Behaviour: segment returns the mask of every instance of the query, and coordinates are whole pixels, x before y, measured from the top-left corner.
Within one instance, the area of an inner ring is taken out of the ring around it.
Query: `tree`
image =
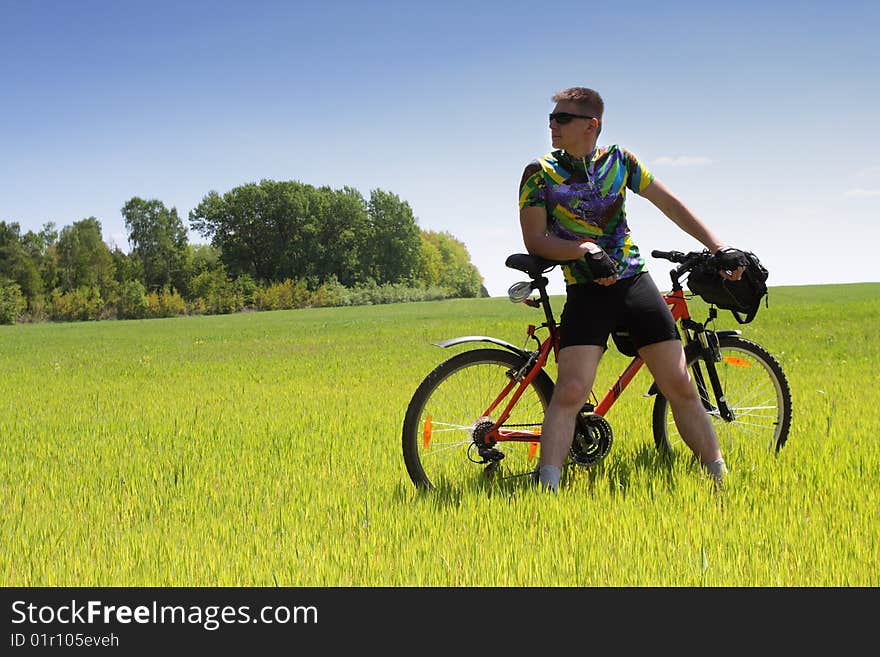
[[[246,272],[261,281],[281,280],[284,271],[298,268],[298,258],[289,256],[290,249],[297,251],[297,244],[307,237],[305,226],[309,212],[309,186],[294,182],[280,183],[264,180],[259,185],[252,183],[236,187],[222,196],[212,190],[189,215],[190,226],[211,241],[211,245],[220,251],[222,261],[230,275],[236,276]]]
[[[377,189],[371,192],[367,213],[369,218],[369,238],[366,243],[366,255],[372,277],[380,284],[410,282],[415,279],[419,268],[421,243],[419,229],[410,206],[395,194]]]
[[[111,252],[115,267],[117,282],[122,286],[130,282],[139,282],[143,288],[143,268],[141,260],[132,254],[127,254],[121,250],[118,246],[115,246]]]
[[[428,232],[424,231],[420,231],[420,257],[416,272],[417,279],[421,281],[426,287],[431,287],[438,286],[443,272],[443,260],[439,249],[434,238],[430,237]]]
[[[220,264],[220,259],[221,253],[217,248],[207,244],[190,244],[187,248],[187,262],[186,267],[187,275],[190,279],[205,271],[217,269]]]
[[[0,278],[4,278],[16,284],[20,293],[28,303],[40,298],[43,292],[43,283],[39,268],[39,259],[32,257],[30,245],[35,240],[31,231],[23,237],[20,231],[20,225],[15,222],[8,223],[0,221]]]
[[[26,302],[21,292],[18,284],[0,276],[0,324],[14,324],[26,307]]]
[[[28,232],[23,239],[23,243],[31,258],[38,264],[43,284],[43,291],[50,291],[58,285],[59,279],[59,270],[57,254],[57,242],[59,234],[54,222],[47,222],[38,233]]]
[[[464,244],[447,232],[424,231],[422,234],[421,265],[420,269],[427,278],[422,280],[429,285],[438,285],[446,289],[453,297],[479,297],[482,290],[482,278],[474,265],[470,262],[470,257]]]
[[[366,204],[360,192],[348,186],[336,191],[328,187],[321,187],[316,192],[313,219],[313,244],[304,245],[308,256],[306,277],[315,279],[321,283],[328,282],[334,276],[339,284],[349,287],[366,281],[369,274],[364,255],[364,246],[370,236]]]
[[[326,186],[318,188],[296,181],[279,182],[264,180],[234,188],[222,196],[215,191],[210,192],[189,215],[190,225],[217,248],[229,276],[235,278],[245,273],[262,282],[278,282],[286,279],[307,281],[313,290],[333,277],[336,283],[349,287],[371,282],[379,284],[419,284],[443,287],[455,296],[479,296],[482,281],[463,244],[447,233],[421,233],[410,205],[391,192],[375,189],[367,202],[357,190],[347,187],[336,190]]]
[[[142,262],[145,288],[150,292],[169,286],[180,288],[186,283],[183,279],[186,256],[187,237],[186,229],[175,208],[168,209],[162,202],[156,199],[149,200],[133,197],[124,206],[121,211],[128,233],[128,239],[132,249],[131,253]]]
[[[100,222],[94,217],[89,217],[64,228],[59,235],[57,246],[58,263],[60,271],[60,286],[63,292],[70,292],[82,287],[98,289],[104,299],[109,299],[117,286],[115,279],[115,266],[112,254],[102,239]]]
[[[353,189],[332,190],[328,187],[317,188],[297,181],[280,182],[264,180],[257,184],[252,183],[234,188],[221,197],[216,191],[211,191],[189,215],[190,225],[221,252],[221,259],[229,275],[235,277],[246,273],[261,281],[267,282],[288,279],[309,279],[318,284],[334,274],[342,284],[349,285],[365,280],[367,276],[361,256],[368,229],[366,205],[360,193]]]

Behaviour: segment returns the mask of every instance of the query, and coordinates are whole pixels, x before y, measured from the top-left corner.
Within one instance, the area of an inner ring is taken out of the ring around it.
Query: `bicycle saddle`
[[[555,261],[546,259],[528,254],[512,254],[505,260],[505,266],[524,272],[534,279],[558,265],[564,264],[565,261]]]

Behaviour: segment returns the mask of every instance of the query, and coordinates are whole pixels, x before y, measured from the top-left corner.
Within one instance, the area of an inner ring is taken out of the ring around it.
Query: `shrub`
[[[257,293],[259,288],[256,282],[250,274],[243,274],[234,281],[233,288],[235,294],[241,301],[244,306],[254,306]]]
[[[42,322],[48,320],[49,316],[49,310],[46,298],[41,294],[27,300],[27,308],[24,315],[20,317],[20,321]]]
[[[350,305],[372,305],[445,299],[449,297],[451,292],[438,286],[428,287],[415,287],[400,283],[388,283],[378,286],[373,280],[366,283],[347,290],[348,301]]]
[[[241,297],[236,291],[234,285],[227,277],[224,269],[220,268],[203,272],[194,278],[192,282],[192,290],[195,296],[201,299],[201,303],[196,304],[203,308],[202,312],[209,314],[226,314],[240,310],[243,306],[243,301]]]
[[[26,308],[26,301],[18,284],[6,279],[0,279],[0,324],[14,324],[19,318]]]
[[[286,278],[283,282],[270,284],[255,293],[254,303],[258,310],[273,310],[303,308],[310,304],[310,295],[305,281],[297,279],[296,283]]]
[[[144,286],[140,281],[134,280],[124,282],[119,292],[118,311],[119,318],[130,319],[135,319],[147,317],[149,313],[149,305],[146,298],[146,291]]]
[[[51,297],[51,304],[50,315],[51,319],[63,321],[73,321],[96,320],[101,317],[104,305],[103,300],[97,287],[82,286],[64,294],[57,289],[53,290]]]
[[[147,317],[169,317],[186,314],[187,310],[186,304],[182,297],[173,289],[165,287],[161,290],[154,291],[146,295]]]
[[[352,298],[349,292],[338,280],[335,275],[331,275],[328,279],[319,286],[311,296],[310,305],[314,307],[331,307],[351,305]]]

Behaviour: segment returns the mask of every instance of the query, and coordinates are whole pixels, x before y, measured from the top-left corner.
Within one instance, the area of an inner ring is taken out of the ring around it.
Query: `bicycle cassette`
[[[587,413],[581,412],[577,417],[575,432],[569,455],[571,460],[577,465],[584,467],[590,467],[600,462],[610,451],[613,440],[612,428],[605,418],[594,413]]]

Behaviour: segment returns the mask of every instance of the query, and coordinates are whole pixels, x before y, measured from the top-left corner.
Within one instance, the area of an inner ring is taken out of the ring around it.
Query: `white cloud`
[[[683,155],[679,156],[662,156],[655,159],[652,164],[659,165],[677,167],[702,166],[708,165],[712,163],[713,159],[703,156],[692,156]]]
[[[880,198],[880,189],[870,189],[856,188],[847,191],[844,193],[844,197],[849,198],[865,199],[866,198]]]

